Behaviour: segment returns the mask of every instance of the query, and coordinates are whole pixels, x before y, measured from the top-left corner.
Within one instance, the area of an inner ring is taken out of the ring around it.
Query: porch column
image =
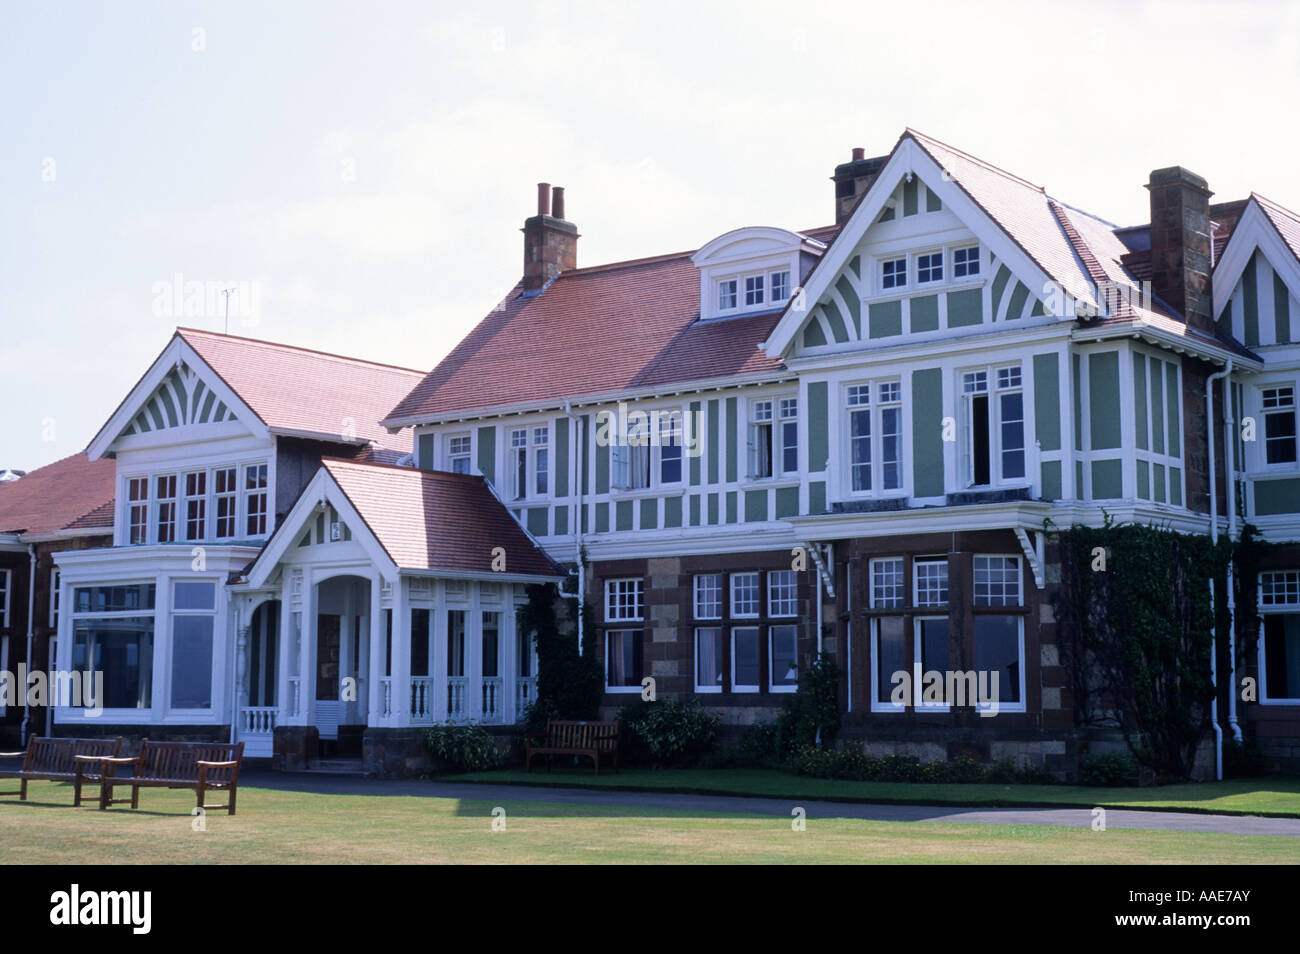
[[[410,667],[411,643],[409,597],[406,580],[399,575],[394,586],[393,646],[392,677],[392,716],[394,725],[405,726],[410,725],[411,682]]]
[[[302,610],[300,657],[300,701],[299,706],[302,725],[314,725],[316,720],[315,711],[315,679],[317,656],[317,604],[314,580],[311,567],[304,567],[303,571],[301,604]]]
[[[448,608],[445,583],[440,580],[434,582],[434,603],[432,615],[431,636],[432,643],[430,669],[433,688],[433,716],[435,721],[440,722],[446,721],[449,701],[447,660],[448,654]]]
[[[369,708],[370,658],[369,652],[371,627],[370,620],[374,613],[374,603],[369,598],[369,583],[365,584],[354,582],[353,585],[357,595],[358,606],[368,606],[367,612],[356,617],[354,637],[358,644],[355,654],[357,669],[355,674],[356,682],[356,694],[350,713],[354,720],[353,724],[366,724]],[[367,598],[363,600],[363,593]]]
[[[465,669],[467,692],[465,718],[470,721],[481,721],[483,713],[482,698],[483,613],[481,600],[480,583],[476,581],[470,584],[471,590],[470,608],[467,614],[466,624]]]
[[[372,726],[388,724],[383,715],[383,700],[384,674],[383,663],[385,643],[384,611],[382,607],[382,576],[376,571],[370,578],[370,603],[367,694],[368,724]]]
[[[277,689],[278,723],[285,725],[298,725],[298,714],[295,706],[294,681],[299,663],[293,623],[295,608],[292,590],[292,574],[286,567],[282,572],[280,595],[279,637],[277,641],[278,657],[276,661],[278,672]]]
[[[357,607],[353,585],[349,582],[343,593],[343,614],[340,619],[339,634],[339,661],[338,678],[339,682],[340,724],[348,724],[355,707],[355,703],[350,703],[345,699],[342,691],[344,678],[348,676],[355,678],[358,674],[351,670],[352,650],[352,642],[357,636],[351,631]]]
[[[502,681],[502,721],[511,724],[518,721],[517,700],[518,657],[513,584],[504,583],[503,588],[502,610],[499,628],[498,666]]]
[[[241,625],[237,627],[235,688],[236,709],[234,715],[236,722],[236,738],[245,728],[243,721],[243,710],[249,705],[249,654],[251,625]],[[241,611],[248,612],[248,601],[242,601]]]

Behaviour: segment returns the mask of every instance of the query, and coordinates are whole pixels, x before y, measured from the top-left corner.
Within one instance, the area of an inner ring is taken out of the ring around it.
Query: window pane
[[[497,611],[483,612],[482,623],[482,659],[481,676],[486,677],[495,677],[500,675],[499,668],[499,623],[500,615]]]
[[[919,620],[920,650],[922,673],[933,671],[946,673],[949,668],[948,620],[944,618],[928,618]]]
[[[782,571],[771,571],[768,575],[768,591],[769,615],[775,617],[789,617],[798,615],[797,594],[797,575],[792,569]]]
[[[904,606],[904,571],[902,558],[872,560],[870,565],[871,575],[871,606],[875,608],[896,608]]]
[[[900,617],[886,617],[875,620],[876,638],[876,657],[877,677],[876,696],[877,702],[890,702],[894,686],[893,675],[897,672],[906,672],[904,620]]]
[[[976,606],[1012,606],[1021,605],[1019,559],[1015,557],[986,557],[976,556],[974,560],[973,570],[974,584],[974,602]]]
[[[152,703],[152,678],[154,621],[152,617],[127,617],[129,618],[77,620],[74,624],[72,668],[77,672],[98,671],[103,673],[103,699],[98,701],[105,708],[149,708]],[[82,704],[87,701],[83,693]]]
[[[733,688],[748,688],[755,689],[759,686],[760,672],[760,647],[759,630],[755,627],[733,629]]]
[[[797,627],[791,625],[771,626],[771,665],[770,672],[772,687],[797,686],[798,680],[797,657]]]
[[[215,584],[211,582],[197,581],[190,582],[175,582],[174,587],[174,609],[182,610],[215,609]]]
[[[720,618],[722,614],[722,577],[719,573],[695,576],[695,588],[694,611],[696,619],[713,619]]]
[[[447,676],[452,677],[463,677],[465,673],[465,635],[466,613],[462,610],[450,610],[448,614],[448,643]]]
[[[759,573],[741,573],[732,575],[732,616],[758,616],[760,611],[759,594]]]
[[[642,678],[642,647],[641,630],[617,630],[607,632],[606,656],[607,670],[607,686],[614,687],[640,686]]]
[[[881,410],[882,436],[882,487],[886,490],[898,489],[902,487],[901,448],[901,410],[896,407],[888,407]]]
[[[696,686],[700,688],[720,688],[722,684],[723,657],[722,632],[720,628],[698,628],[696,632]]]
[[[1023,395],[1017,392],[1000,395],[1002,462],[1002,475],[1004,479],[1023,478],[1025,473],[1023,402]]]
[[[1264,659],[1267,699],[1300,699],[1300,614],[1266,614],[1264,618]]]
[[[412,608],[411,613],[410,660],[410,674],[414,677],[424,677],[430,675],[430,609]]]
[[[977,673],[996,673],[998,680],[998,703],[1003,704],[1017,704],[1021,702],[1020,684],[1023,662],[1020,657],[1020,618],[1015,616],[992,616],[976,615],[974,619],[974,660]]]
[[[948,567],[946,559],[938,560],[917,560],[915,564],[916,590],[916,606],[940,606],[948,603]]]
[[[196,709],[210,708],[212,704],[211,691],[214,617],[207,615],[173,616],[173,646],[171,700],[171,708]]]
[[[155,584],[139,584],[135,585],[83,587],[75,589],[74,604],[74,612],[79,613],[93,612],[102,613],[150,610],[155,608]]]
[[[854,491],[870,491],[872,487],[872,471],[871,466],[872,458],[870,410],[854,410],[850,416],[852,485]]]

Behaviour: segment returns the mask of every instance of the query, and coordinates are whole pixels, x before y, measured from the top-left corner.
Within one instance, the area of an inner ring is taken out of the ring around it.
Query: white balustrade
[[[434,707],[434,681],[431,677],[423,676],[411,677],[410,719],[411,723],[423,723],[436,721],[436,713]]]
[[[503,680],[499,677],[482,677],[482,703],[480,719],[484,722],[499,722],[502,717],[502,696]]]
[[[517,677],[516,684],[515,712],[517,720],[522,720],[528,706],[536,699],[536,677]]]
[[[458,677],[448,677],[447,682],[448,695],[447,700],[447,720],[456,721],[465,719],[467,715],[466,695],[467,687],[467,677],[460,676]]]

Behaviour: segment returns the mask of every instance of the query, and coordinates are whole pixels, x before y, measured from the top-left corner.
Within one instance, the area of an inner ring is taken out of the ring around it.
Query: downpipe
[[[31,671],[34,642],[34,614],[37,561],[35,544],[28,544],[30,562],[29,571],[29,586],[27,616],[26,649],[25,662],[29,672]],[[19,688],[23,691],[23,717],[20,729],[20,745],[26,747],[30,722],[30,705],[29,695],[24,686]]]
[[[1213,389],[1216,381],[1229,379],[1232,369],[1232,362],[1229,358],[1223,370],[1210,375],[1206,382],[1206,401],[1209,485],[1210,532],[1211,542],[1216,544],[1218,539],[1217,488],[1215,460],[1215,429],[1213,425]],[[1211,628],[1211,678],[1213,690],[1211,705],[1212,730],[1215,736],[1216,780],[1223,780],[1223,731],[1218,718],[1218,700],[1219,690],[1217,676],[1217,610],[1214,606],[1213,579],[1208,582],[1214,622]],[[1225,383],[1225,406],[1230,387]]]

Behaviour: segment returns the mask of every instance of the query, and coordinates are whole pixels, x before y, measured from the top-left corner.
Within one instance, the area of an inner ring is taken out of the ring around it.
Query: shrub
[[[503,757],[495,742],[494,736],[480,725],[447,723],[430,727],[425,734],[425,743],[430,752],[436,757],[459,771],[465,772],[478,771],[494,768],[501,764]]]
[[[1125,787],[1138,785],[1138,765],[1134,759],[1121,753],[1084,754],[1079,761],[1078,781],[1080,785],[1104,787]]]
[[[779,757],[776,726],[770,723],[753,723],[744,729],[737,748],[736,760],[739,765],[747,767],[773,767],[779,764]]]
[[[1231,739],[1225,739],[1223,753],[1224,778],[1250,778],[1268,775],[1268,763],[1267,759],[1254,741],[1239,743]]]
[[[658,766],[690,764],[714,749],[720,719],[709,714],[696,702],[683,703],[672,699],[651,702],[640,702],[626,707],[621,711],[626,748],[623,754],[633,765],[639,760],[647,760]]]
[[[1012,762],[1005,761],[986,767],[968,757],[942,762],[922,762],[914,756],[893,755],[880,757],[867,756],[857,747],[837,750],[819,748],[813,744],[798,747],[791,756],[789,767],[798,774],[814,777],[856,781],[915,783],[975,783],[986,782],[1049,783],[1055,779],[1041,770],[1016,768]]]
[[[784,700],[782,710],[775,723],[775,744],[778,754],[784,757],[801,746],[821,744],[827,746],[832,743],[841,723],[838,693],[841,671],[828,656],[820,653],[809,670],[800,674],[797,691]]]

